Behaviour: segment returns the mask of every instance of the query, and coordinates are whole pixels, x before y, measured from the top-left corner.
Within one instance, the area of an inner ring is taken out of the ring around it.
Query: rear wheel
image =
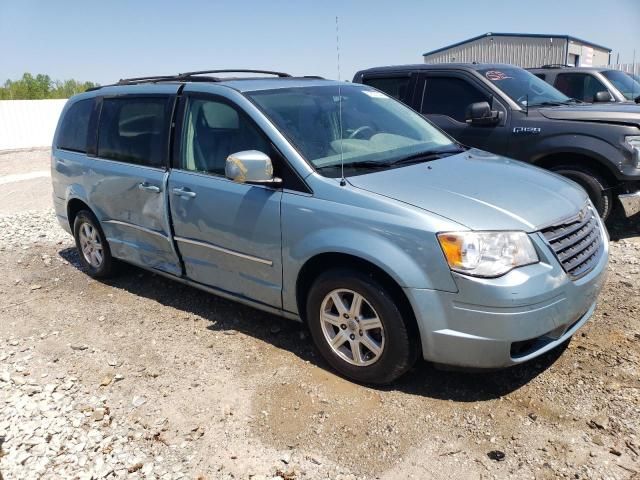
[[[373,277],[353,270],[337,269],[323,273],[312,285],[307,300],[307,317],[312,337],[321,354],[332,367],[347,378],[363,383],[382,384],[392,382],[414,365],[418,352],[416,336],[411,334],[398,306],[387,289]]]
[[[607,182],[600,176],[587,169],[571,165],[552,167],[553,171],[570,179],[579,184],[587,193],[598,213],[603,220],[608,219],[613,207],[613,194]]]
[[[109,245],[96,217],[93,213],[87,210],[81,210],[76,216],[74,222],[74,235],[81,262],[90,276],[96,278],[101,278],[108,277],[114,271],[114,261],[111,255]]]

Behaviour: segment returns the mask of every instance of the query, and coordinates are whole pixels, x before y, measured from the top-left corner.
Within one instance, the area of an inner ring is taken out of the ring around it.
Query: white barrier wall
[[[0,100],[0,150],[28,148],[50,146],[52,141],[59,116],[67,100],[63,99],[57,100]]]

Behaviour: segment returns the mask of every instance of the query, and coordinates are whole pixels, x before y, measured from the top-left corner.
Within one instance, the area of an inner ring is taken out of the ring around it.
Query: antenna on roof
[[[346,180],[344,175],[343,140],[342,110],[341,82],[340,67],[339,33],[339,18],[340,17],[336,16],[336,44],[337,60],[338,92],[339,121],[339,129],[340,155],[341,171],[341,175],[340,186],[346,186]]]

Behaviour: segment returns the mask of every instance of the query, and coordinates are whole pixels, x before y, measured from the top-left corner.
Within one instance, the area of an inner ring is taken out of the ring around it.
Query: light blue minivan
[[[609,237],[583,190],[567,179],[517,161],[462,146],[411,109],[372,87],[266,71],[239,71],[250,78],[219,77],[236,71],[221,70],[129,79],[72,97],[63,110],[52,149],[52,175],[55,210],[61,225],[74,236],[84,268],[94,278],[111,275],[118,259],[238,302],[306,323],[321,354],[342,375],[363,383],[389,383],[407,371],[419,357],[441,364],[478,368],[505,367],[530,360],[569,339],[592,315],[607,269]]]

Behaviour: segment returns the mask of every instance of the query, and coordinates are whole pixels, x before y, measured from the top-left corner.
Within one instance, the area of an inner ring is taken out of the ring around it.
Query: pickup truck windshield
[[[489,80],[497,87],[522,107],[532,106],[555,105],[570,104],[573,100],[562,93],[538,77],[523,69],[511,67],[494,67],[496,68],[482,69],[478,70],[479,73]]]
[[[341,156],[344,160],[345,174],[356,174],[355,170],[387,168],[448,155],[462,149],[418,114],[380,91],[362,85],[340,85],[340,95],[337,84],[323,86],[315,86],[246,92],[247,96],[253,100],[310,163],[325,176],[335,177],[340,174]]]
[[[634,100],[640,96],[640,84],[628,74],[621,71],[613,70],[609,70],[601,72],[627,100]]]

